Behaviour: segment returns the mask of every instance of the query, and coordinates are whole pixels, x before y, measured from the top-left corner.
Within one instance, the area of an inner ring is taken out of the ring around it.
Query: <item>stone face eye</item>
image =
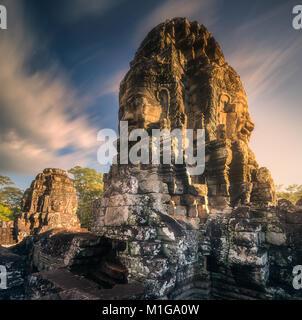
[[[224,113],[225,112],[227,113],[236,112],[236,106],[235,104],[231,104],[225,103],[224,109]]]

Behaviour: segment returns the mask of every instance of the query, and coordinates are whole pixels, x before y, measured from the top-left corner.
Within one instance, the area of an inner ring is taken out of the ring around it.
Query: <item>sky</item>
[[[105,128],[111,128],[117,131],[118,119],[118,91],[119,83],[129,68],[129,64],[143,39],[152,28],[169,18],[186,17],[191,21],[196,20],[207,27],[221,46],[227,61],[239,74],[246,90],[252,119],[256,125],[250,144],[259,164],[269,168],[276,184],[302,184],[301,160],[302,156],[301,138],[302,100],[302,30],[295,30],[292,26],[293,15],[292,10],[298,1],[272,0],[237,1],[233,0],[47,0],[0,0],[0,4],[6,6],[8,14],[8,29],[0,31],[0,174],[10,176],[20,189],[26,189],[37,174],[47,167],[55,167],[67,170],[76,165],[103,170],[97,161],[97,150],[100,144],[97,140],[98,131]]]

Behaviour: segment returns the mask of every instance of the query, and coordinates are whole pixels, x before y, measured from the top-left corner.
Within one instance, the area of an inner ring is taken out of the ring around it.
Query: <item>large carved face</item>
[[[137,87],[126,91],[120,98],[120,104],[119,117],[120,121],[128,121],[128,126],[129,130],[137,128],[144,128],[146,129],[159,127],[160,120],[163,112],[160,102],[156,97],[156,92],[148,88],[141,87]]]

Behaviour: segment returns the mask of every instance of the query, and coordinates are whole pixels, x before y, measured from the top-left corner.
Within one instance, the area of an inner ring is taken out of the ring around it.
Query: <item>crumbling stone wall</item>
[[[302,221],[301,208],[295,207],[292,212],[283,209],[281,205],[267,210],[245,206],[238,207],[231,214],[211,215],[206,224],[206,237],[209,243],[208,270],[211,276],[211,297],[218,299],[301,299],[302,293],[293,287],[293,267],[301,264],[302,258],[301,243],[301,225]]]
[[[200,237],[198,212],[190,213],[192,217],[188,216],[186,203],[171,204],[171,198],[182,195],[185,188],[188,198],[194,199],[194,194],[189,194],[188,186],[179,179],[177,187],[173,193],[169,193],[169,185],[160,175],[158,171],[164,169],[160,166],[141,170],[135,167],[125,166],[114,166],[111,170],[118,170],[109,175],[104,183],[107,187],[104,197],[94,203],[94,226],[93,230],[96,234],[120,241],[121,245],[117,253],[119,260],[128,270],[127,281],[132,282],[142,282],[146,290],[145,295],[149,298],[155,298],[167,295],[172,290],[185,282],[193,281],[197,272],[202,272],[202,259],[199,259],[200,255],[199,248]],[[120,179],[121,175],[124,179]]]

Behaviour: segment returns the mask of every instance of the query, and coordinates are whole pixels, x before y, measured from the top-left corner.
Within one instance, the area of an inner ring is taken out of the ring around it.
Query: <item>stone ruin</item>
[[[73,185],[73,181],[68,176],[66,171],[59,169],[52,169],[48,168],[38,175],[32,183],[30,187],[24,193],[21,205],[21,214],[16,217],[15,221],[0,221],[0,245],[6,246],[10,246],[22,241],[26,237],[35,235],[49,230],[56,229],[75,231],[81,231],[81,225],[76,213],[78,206],[76,191]]]
[[[64,170],[56,169],[45,169],[42,173],[38,174],[36,178],[25,192],[22,201],[21,207],[22,213],[18,218],[16,224],[16,228],[17,238],[20,243],[25,237],[53,229],[61,229],[75,231],[79,231],[81,228],[79,220],[76,214],[78,206],[78,203],[75,189],[72,181]]]
[[[213,255],[211,251],[211,228],[213,223],[218,224],[223,216],[227,225],[218,226],[224,228],[229,226],[228,219],[237,219],[234,207],[245,206],[243,210],[251,210],[252,206],[267,207],[276,205],[276,196],[273,181],[267,168],[260,168],[248,144],[254,125],[250,117],[245,91],[238,75],[226,62],[220,46],[205,27],[185,19],[174,19],[156,27],[150,32],[142,43],[130,65],[130,69],[120,84],[120,99],[119,121],[128,121],[129,129],[144,128],[149,132],[153,129],[206,129],[206,140],[205,171],[202,175],[190,176],[186,165],[155,165],[151,164],[125,165],[112,165],[110,172],[105,178],[104,196],[95,203],[93,231],[97,234],[122,241],[125,247],[119,254],[120,261],[127,267],[129,281],[144,282],[146,289],[146,296],[150,298],[172,297],[183,297],[183,286],[189,286],[190,290],[185,295],[195,298],[209,295],[210,281],[200,281],[209,278],[209,257]],[[243,245],[235,249],[239,263],[247,263],[249,257]],[[262,260],[262,256],[255,247],[250,259]],[[230,244],[226,243],[227,252]],[[221,235],[215,243],[220,241]]]
[[[302,264],[302,207],[292,205],[282,200],[277,203],[273,180],[267,168],[260,168],[248,144],[254,125],[250,117],[246,95],[239,76],[226,62],[220,47],[208,30],[203,26],[183,18],[176,18],[156,26],[145,38],[130,65],[130,69],[120,84],[120,99],[119,120],[128,121],[129,129],[144,128],[149,132],[153,129],[205,129],[205,170],[202,175],[192,176],[185,164],[114,164],[104,179],[104,195],[93,204],[94,219],[91,233],[79,229],[75,218],[76,204],[72,185],[62,171],[48,169],[38,176],[24,196],[19,232],[23,241],[8,251],[0,253],[7,260],[22,261],[15,264],[24,274],[24,290],[18,297],[32,299],[278,299],[301,299],[302,294],[292,287],[292,267]],[[47,225],[43,223],[46,216],[52,222]],[[15,293],[5,297],[17,298]]]

